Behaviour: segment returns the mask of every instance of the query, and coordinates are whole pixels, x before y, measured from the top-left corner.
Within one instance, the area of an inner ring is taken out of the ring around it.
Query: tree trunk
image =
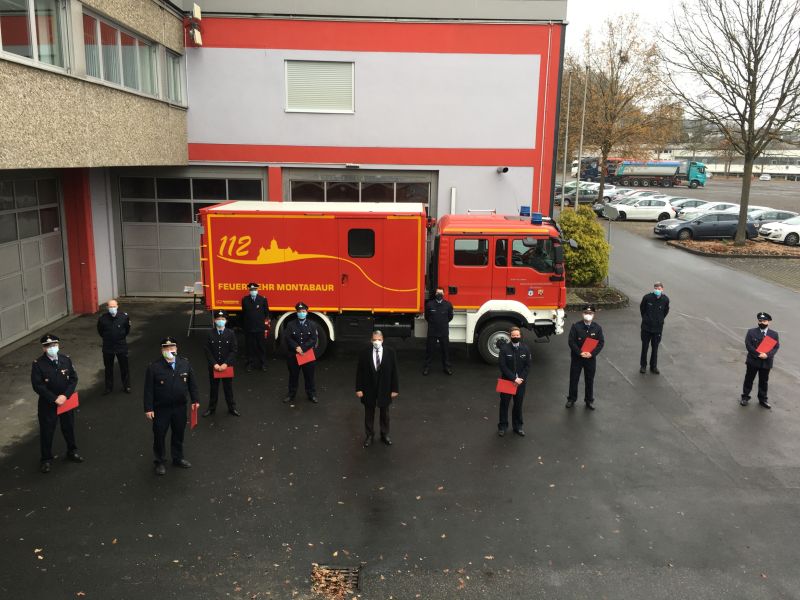
[[[607,166],[608,151],[601,150],[601,156],[599,166],[599,185],[597,202],[603,203],[604,190]]]
[[[734,246],[744,246],[747,238],[746,233],[747,215],[747,211],[749,203],[749,197],[752,178],[754,159],[749,156],[745,156],[744,161],[744,167],[740,201],[739,220],[734,240]]]

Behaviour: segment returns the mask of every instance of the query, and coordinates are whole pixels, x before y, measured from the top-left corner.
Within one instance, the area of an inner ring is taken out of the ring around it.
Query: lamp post
[[[576,179],[579,183],[582,164],[582,150],[584,133],[585,115],[586,102],[587,98],[589,65],[587,63],[585,71],[585,81],[583,101],[580,138],[578,156],[578,164],[576,174]],[[576,183],[576,210],[577,208],[577,190],[579,186]]]
[[[563,155],[563,166],[562,177],[561,192],[560,211],[564,211],[564,200],[567,170],[568,143],[570,116],[571,90],[572,72],[570,72],[568,83],[568,96],[566,114],[566,122]]]

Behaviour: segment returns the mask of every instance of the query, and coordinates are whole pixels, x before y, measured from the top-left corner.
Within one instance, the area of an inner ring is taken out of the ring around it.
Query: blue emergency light
[[[530,217],[531,215],[531,208],[532,207],[523,205],[524,206],[520,206],[519,213],[520,217]]]
[[[535,212],[531,214],[531,223],[534,225],[542,225],[543,221],[543,217],[542,213],[538,212]]]

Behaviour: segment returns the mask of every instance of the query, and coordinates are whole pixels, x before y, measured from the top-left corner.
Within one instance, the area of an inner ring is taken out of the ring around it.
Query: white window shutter
[[[322,112],[354,112],[353,76],[354,67],[352,62],[302,61],[286,61],[287,111]]]

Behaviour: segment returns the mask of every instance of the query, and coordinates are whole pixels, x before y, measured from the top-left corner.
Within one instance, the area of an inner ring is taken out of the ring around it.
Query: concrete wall
[[[82,4],[91,10],[95,11],[179,53],[183,53],[184,43],[184,36],[183,19],[176,12],[151,0],[83,0]]]
[[[517,215],[521,205],[530,205],[533,180],[533,168],[511,168],[507,174],[498,174],[495,167],[438,167],[439,176],[438,197],[438,216],[451,213],[451,188],[456,187],[456,213],[467,213],[470,209],[475,210],[495,209],[498,214]]]

